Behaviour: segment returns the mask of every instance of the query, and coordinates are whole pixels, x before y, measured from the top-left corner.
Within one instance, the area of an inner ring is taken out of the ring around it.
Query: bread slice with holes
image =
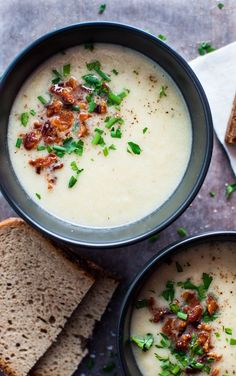
[[[25,376],[50,346],[61,331],[67,320],[94,282],[94,278],[65,256],[60,250],[56,248],[47,240],[23,221],[16,218],[12,218],[0,223],[0,297],[1,301],[0,310],[0,367],[7,376]]]
[[[91,337],[96,323],[100,320],[118,284],[118,281],[107,275],[98,267],[92,263],[89,263],[90,269],[96,279],[94,284],[73,314],[58,337],[56,341],[39,361],[30,373],[30,376],[71,376],[76,370],[82,359],[88,354],[87,345],[88,339]]]

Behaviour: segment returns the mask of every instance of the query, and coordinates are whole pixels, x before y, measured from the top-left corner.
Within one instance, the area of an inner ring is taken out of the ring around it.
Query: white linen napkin
[[[230,146],[225,143],[224,139],[227,125],[230,114],[236,90],[236,41],[220,49],[206,55],[197,58],[190,62],[190,65],[198,77],[206,93],[211,109],[213,120],[214,129],[219,140],[222,144],[226,152],[235,175],[236,175],[236,146]]]

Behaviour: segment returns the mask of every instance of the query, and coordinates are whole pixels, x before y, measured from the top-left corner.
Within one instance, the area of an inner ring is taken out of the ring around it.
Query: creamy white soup
[[[49,213],[71,223],[88,226],[109,227],[121,225],[141,219],[162,205],[176,189],[184,175],[190,157],[192,136],[190,116],[185,102],[179,90],[173,81],[159,65],[141,54],[125,47],[106,44],[76,46],[54,56],[43,64],[28,78],[16,97],[9,119],[8,143],[11,162],[18,179],[28,196]]]
[[[194,374],[198,375],[225,376],[231,376],[235,374],[236,366],[236,319],[235,310],[236,288],[236,243],[224,242],[214,242],[192,248],[177,254],[166,263],[162,263],[150,278],[142,289],[133,311],[131,330],[131,339],[133,351],[141,373],[145,376],[181,376]]]

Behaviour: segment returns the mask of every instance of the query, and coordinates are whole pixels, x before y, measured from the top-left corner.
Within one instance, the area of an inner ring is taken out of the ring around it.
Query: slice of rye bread
[[[82,360],[88,354],[87,345],[88,339],[91,337],[96,323],[100,320],[115,290],[118,285],[118,281],[105,272],[98,266],[92,262],[80,259],[79,262],[94,275],[96,281],[85,297],[67,322],[64,328],[53,345],[48,350],[31,371],[29,376],[70,376],[75,372]]]
[[[61,331],[67,320],[94,282],[94,278],[65,256],[60,250],[56,248],[47,240],[23,221],[16,218],[11,218],[0,223],[0,286],[1,309],[0,314],[0,367],[7,376],[25,376],[50,346]]]

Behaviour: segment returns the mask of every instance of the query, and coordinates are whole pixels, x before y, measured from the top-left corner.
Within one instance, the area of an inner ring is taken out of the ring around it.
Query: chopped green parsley
[[[23,142],[22,138],[17,138],[16,145],[14,145],[18,148],[20,148],[22,144],[22,140]]]
[[[37,98],[44,106],[47,105],[48,101],[42,96],[38,96]]]
[[[106,8],[106,4],[104,3],[102,4],[100,4],[99,7],[98,13],[101,14],[103,14]]]
[[[139,145],[131,141],[129,142],[128,143],[128,147],[127,151],[130,153],[131,153],[135,154],[140,155],[142,150],[141,149]]]
[[[35,193],[36,197],[40,200],[41,200],[41,195],[39,193]]]
[[[63,66],[63,76],[66,77],[70,75],[71,69],[71,65],[69,64],[67,64]]]
[[[112,73],[116,75],[118,75],[119,72],[115,69],[112,69]]]
[[[162,34],[159,34],[158,37],[160,40],[165,41],[167,40],[166,36]]]
[[[147,132],[148,128],[146,126],[143,130],[143,134],[145,134]]]
[[[178,229],[177,227],[177,232],[180,237],[184,237],[188,235],[187,230],[183,227],[179,227]]]
[[[221,3],[221,2],[217,4],[217,6],[221,11],[224,7],[224,3]]]
[[[163,86],[162,84],[159,94],[159,96],[160,98],[165,97],[167,96],[166,89],[167,91],[167,86]]]
[[[145,352],[149,350],[152,346],[154,342],[154,336],[150,333],[149,333],[144,336],[131,336],[130,340],[134,343]]]
[[[28,123],[29,119],[29,113],[27,112],[23,112],[20,117],[21,124],[25,127]]]
[[[231,197],[232,193],[236,191],[236,183],[231,183],[233,184],[227,184],[225,191],[226,198],[229,199]]]
[[[201,42],[198,48],[198,51],[200,55],[204,55],[211,52],[215,51],[215,50],[214,46],[213,48],[210,42]]]

